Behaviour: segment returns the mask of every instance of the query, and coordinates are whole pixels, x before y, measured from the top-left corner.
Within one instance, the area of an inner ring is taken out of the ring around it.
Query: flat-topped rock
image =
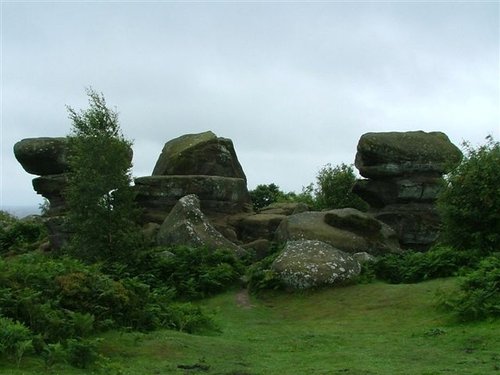
[[[36,175],[47,175],[60,174],[68,171],[67,155],[68,147],[68,139],[65,137],[41,137],[39,138],[29,138],[21,140],[14,145],[14,155],[26,172]]]
[[[461,151],[454,145],[444,133],[436,132],[410,131],[412,132],[391,132],[369,133],[362,135],[358,143],[355,164],[362,176],[370,178],[390,177],[420,174],[441,175],[460,162],[462,155]]]
[[[165,144],[152,173],[153,176],[170,175],[204,175],[240,178],[246,181],[246,177],[236,155],[232,141],[230,139],[218,137],[211,131],[197,134],[187,134],[171,140]]]

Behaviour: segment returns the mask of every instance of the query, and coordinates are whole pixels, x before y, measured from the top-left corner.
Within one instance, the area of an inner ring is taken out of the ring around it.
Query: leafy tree
[[[488,135],[485,145],[474,148],[469,143],[464,143],[465,155],[460,165],[447,176],[445,187],[439,197],[438,204],[443,223],[443,240],[454,247],[461,249],[477,249],[485,253],[496,251],[500,248],[500,143]]]
[[[316,209],[332,209],[349,207],[358,209],[364,211],[368,209],[368,204],[351,191],[356,181],[356,177],[352,167],[343,163],[334,167],[330,164],[325,165],[318,173],[316,177],[315,202]]]
[[[277,202],[281,201],[286,200],[286,193],[280,190],[279,186],[273,183],[267,185],[263,184],[258,185],[254,190],[250,191],[250,194],[254,209],[258,210],[271,204]]]
[[[128,257],[139,241],[139,230],[135,223],[136,211],[133,192],[131,188],[131,142],[124,138],[119,127],[117,112],[107,108],[104,96],[91,89],[87,89],[90,107],[86,110],[78,112],[68,106],[69,116],[73,124],[72,132],[69,137],[69,161],[70,169],[66,194],[68,213],[68,228],[72,234],[69,249],[76,256],[87,261],[104,260],[115,260]]]

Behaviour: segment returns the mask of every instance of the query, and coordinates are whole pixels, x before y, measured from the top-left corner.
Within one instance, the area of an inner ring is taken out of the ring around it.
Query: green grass
[[[236,301],[236,292],[231,292],[203,301],[202,305],[215,313],[222,332],[205,335],[191,335],[170,331],[159,331],[147,334],[111,332],[104,335],[101,351],[109,359],[99,373],[112,374],[187,374],[264,375],[341,374],[353,375],[394,374],[472,374],[500,374],[500,321],[494,321],[470,324],[456,324],[447,313],[436,310],[435,303],[437,290],[454,290],[455,279],[448,279],[408,285],[393,285],[378,283],[345,287],[298,294],[272,293],[259,298],[251,297],[252,308],[240,307]],[[46,373],[55,374],[88,374],[100,371],[79,370],[63,365],[56,365],[47,371],[41,360],[27,356],[18,368],[11,363],[0,362],[0,373],[13,375]]]

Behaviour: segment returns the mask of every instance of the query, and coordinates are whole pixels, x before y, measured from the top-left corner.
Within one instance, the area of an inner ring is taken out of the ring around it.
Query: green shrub
[[[97,345],[100,339],[95,339],[91,340],[87,339],[69,339],[66,343],[66,347],[65,349],[68,361],[72,366],[83,369],[86,369],[95,363],[99,357],[97,350]]]
[[[156,328],[155,320],[149,312],[150,305],[157,303],[152,299],[149,286],[134,280],[116,281],[103,274],[94,266],[88,266],[74,259],[66,257],[58,259],[53,259],[42,254],[30,253],[5,260],[0,258],[0,308],[3,314],[26,324],[36,333],[40,333],[48,342],[55,342],[71,337],[82,337],[94,332],[112,327],[129,326],[136,329],[149,329]]]
[[[279,186],[273,183],[267,185],[263,184],[257,185],[256,188],[250,191],[250,195],[252,202],[254,210],[258,211],[258,210],[271,204],[277,202],[286,201],[287,194],[280,190]]]
[[[18,359],[22,355],[27,348],[27,346],[31,346],[32,333],[29,328],[24,325],[23,323],[12,320],[12,319],[0,316],[0,355],[4,355],[4,354],[16,356]]]
[[[170,248],[157,248],[143,254],[135,265],[126,268],[131,274],[136,275],[142,280],[155,287],[169,288],[175,298],[181,300],[189,300],[203,298],[226,290],[237,283],[244,272],[244,264],[229,250],[215,250],[204,247],[177,246]]]
[[[316,177],[315,202],[315,208],[322,209],[355,208],[365,212],[368,208],[368,204],[358,196],[352,192],[353,187],[356,181],[356,177],[354,173],[353,167],[342,163],[343,164],[333,167],[329,164],[325,165],[318,173]]]
[[[445,246],[437,246],[426,252],[418,252],[408,251],[401,254],[388,254],[378,258],[376,262],[368,267],[373,267],[375,274],[377,278],[392,283],[414,283],[434,278],[447,277],[457,275],[462,268],[474,266],[480,258],[476,251],[464,251]]]
[[[445,187],[438,198],[438,206],[443,223],[443,240],[452,246],[462,249],[479,249],[486,254],[500,249],[500,143],[489,136],[485,145],[474,148],[468,144],[464,144],[465,150],[465,156],[460,165],[447,176]]]
[[[217,331],[219,328],[211,316],[207,315],[201,308],[190,303],[173,303],[175,304],[170,304],[164,318],[169,322],[168,327],[182,332],[191,333],[199,333],[205,331]]]
[[[47,239],[47,233],[45,225],[43,224],[41,220],[33,219],[27,219],[19,220],[13,217],[9,217],[3,214],[1,218],[2,224],[0,224],[0,255],[13,254],[18,254],[30,251],[36,250],[42,242]]]
[[[441,304],[455,313],[460,320],[467,321],[483,320],[489,318],[500,318],[500,253],[497,253],[482,260],[476,270],[469,273],[461,280],[459,287],[459,291],[447,296],[443,297]]]
[[[271,265],[280,253],[283,247],[275,246],[270,255],[248,267],[246,275],[247,279],[247,287],[251,293],[256,294],[264,290],[277,290],[282,288],[283,286],[277,274],[271,269]]]

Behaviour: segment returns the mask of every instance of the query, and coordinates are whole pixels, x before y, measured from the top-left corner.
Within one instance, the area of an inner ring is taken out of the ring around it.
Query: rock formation
[[[200,209],[200,201],[196,195],[192,194],[181,198],[170,212],[162,224],[157,235],[157,244],[170,246],[183,245],[197,247],[206,247],[214,249],[226,249],[234,251],[235,255],[241,256],[245,254],[245,250],[227,239],[212,226]]]
[[[289,216],[284,219],[276,230],[275,239],[280,242],[303,240],[312,240],[324,242],[340,250],[351,254],[365,252],[374,255],[381,255],[387,253],[401,251],[396,234],[389,226],[375,219],[370,215],[351,208],[345,208],[319,212],[305,212]]]
[[[195,194],[199,197],[201,207],[204,213],[211,218],[251,211],[251,203],[246,183],[246,177],[238,160],[231,140],[218,137],[213,133],[209,131],[198,134],[188,134],[174,139],[166,143],[153,171],[153,176],[135,178],[136,199],[138,203],[144,210],[143,222],[153,222],[162,223],[166,216],[181,197],[191,194]]]
[[[359,138],[355,163],[361,175],[368,179],[358,180],[353,191],[369,203],[376,218],[388,224],[396,231],[403,247],[418,250],[427,250],[438,238],[440,223],[435,204],[438,195],[442,185],[442,176],[461,160],[462,155],[459,149],[451,143],[446,135],[440,132],[431,132],[415,131],[405,132],[368,133]]]
[[[16,158],[20,163],[27,173],[40,176],[32,180],[34,190],[49,201],[49,207],[45,215],[44,220],[49,232],[49,237],[52,247],[56,248],[60,248],[66,240],[67,235],[64,231],[63,226],[64,217],[66,208],[63,193],[67,182],[66,173],[69,167],[67,162],[68,150],[68,143],[66,137],[59,137],[53,138],[44,137],[40,138],[30,138],[21,140],[14,145],[14,153]]]

